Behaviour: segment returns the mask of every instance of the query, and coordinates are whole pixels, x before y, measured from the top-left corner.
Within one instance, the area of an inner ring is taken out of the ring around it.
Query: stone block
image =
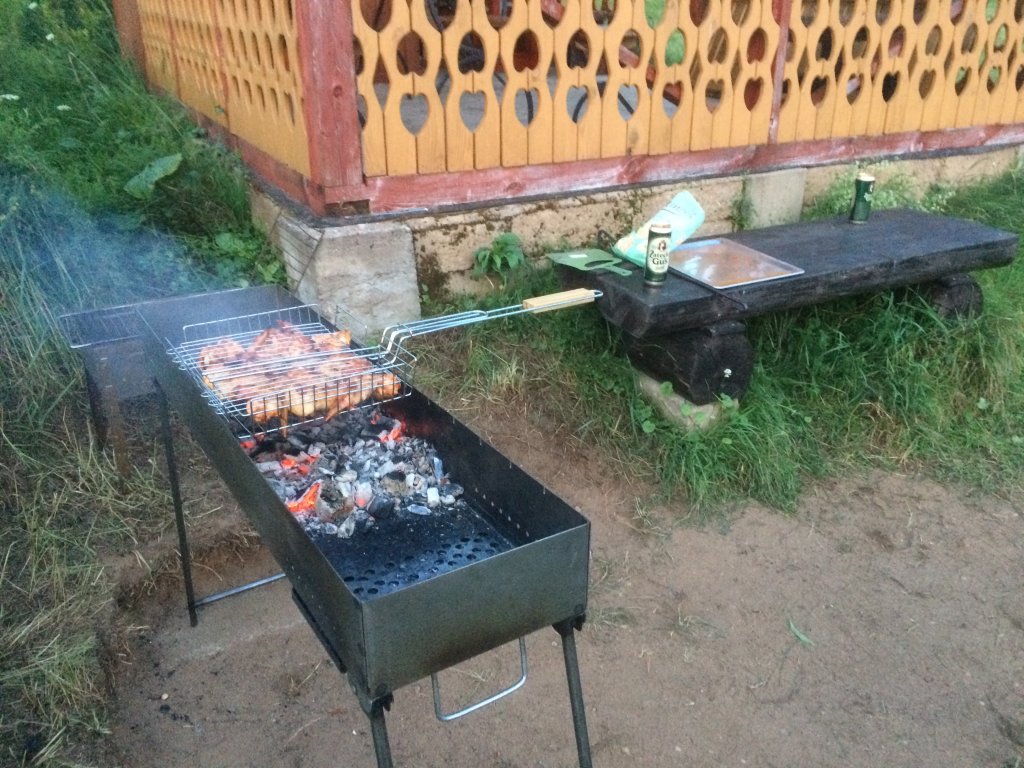
[[[420,315],[419,295],[411,230],[403,224],[389,223],[365,223],[324,229],[303,280],[313,284],[299,293],[315,293],[317,301],[329,318],[340,309],[352,315],[374,333],[392,324],[418,319]]]
[[[806,168],[794,168],[748,176],[745,180],[743,190],[743,198],[747,204],[745,228],[758,228],[798,221],[802,210],[807,172]]]
[[[477,249],[491,243],[496,235],[494,224],[478,221],[471,223],[444,223],[431,230],[423,230],[416,235],[415,251],[418,263],[430,260],[435,267],[445,273],[461,272],[472,268],[474,264],[474,254]]]
[[[536,206],[535,209],[512,221],[511,230],[522,238],[524,249],[529,253],[534,253],[558,250],[568,247],[576,247],[584,243],[592,242],[596,236],[596,230],[601,228],[600,223],[575,201],[568,200],[552,200]]]
[[[250,212],[251,219],[258,230],[271,237],[282,213],[282,206],[276,202],[273,198],[258,188],[250,186],[249,190]]]
[[[287,215],[280,215],[270,238],[279,247],[289,284],[302,300],[311,303],[317,302],[315,291],[311,291],[311,281],[305,278],[310,269],[315,251],[323,235],[322,231],[308,226],[294,217]]]
[[[1017,164],[1018,148],[1008,147],[981,153],[951,156],[935,159],[939,168],[938,177],[944,184],[954,185],[979,182],[994,177],[1011,169]]]
[[[651,404],[670,422],[687,431],[706,428],[720,416],[722,408],[720,403],[716,402],[697,406],[674,392],[665,395],[661,388],[661,382],[645,373],[637,371],[636,378],[638,387]]]

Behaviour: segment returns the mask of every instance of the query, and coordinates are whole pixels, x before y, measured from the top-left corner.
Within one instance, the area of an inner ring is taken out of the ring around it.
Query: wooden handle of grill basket
[[[601,293],[588,289],[581,288],[525,299],[522,303],[523,309],[534,313],[538,313],[593,302]]]

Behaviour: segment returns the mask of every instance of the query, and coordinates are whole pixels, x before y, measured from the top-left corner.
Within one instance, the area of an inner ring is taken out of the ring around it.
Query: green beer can
[[[645,263],[644,280],[646,285],[657,287],[663,285],[666,279],[669,262],[669,246],[672,230],[670,224],[652,223],[649,229]]]
[[[855,179],[855,191],[853,205],[850,215],[850,222],[855,223],[865,223],[869,217],[874,189],[875,177],[865,172],[859,172]]]

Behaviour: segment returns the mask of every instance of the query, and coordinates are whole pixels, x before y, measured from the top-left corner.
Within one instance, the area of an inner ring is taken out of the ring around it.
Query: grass
[[[119,231],[143,234],[154,231],[173,232],[194,265],[236,285],[248,280],[279,281],[284,277],[280,261],[251,223],[243,168],[235,157],[207,140],[178,106],[149,93],[133,68],[119,54],[109,3],[98,0],[62,0],[48,3],[0,3],[0,90],[0,136],[0,171],[31,176],[34,182],[61,191],[88,214],[100,214]],[[177,167],[145,185],[131,184],[140,174],[167,158],[181,158]]]
[[[125,244],[60,204],[60,196],[43,195],[25,180],[7,177],[0,184],[0,270],[5,276],[0,292],[0,693],[0,765],[78,763],[99,749],[106,731],[106,684],[99,627],[112,627],[112,583],[102,564],[105,553],[128,552],[166,527],[168,499],[152,456],[143,455],[129,478],[119,476],[109,453],[100,451],[88,431],[80,361],[59,338],[55,315],[63,309],[126,295],[150,295],[158,290],[143,272],[124,269],[134,236]],[[98,275],[101,269],[113,272],[86,291],[85,274]],[[189,280],[190,270],[177,265],[178,285],[205,284]]]

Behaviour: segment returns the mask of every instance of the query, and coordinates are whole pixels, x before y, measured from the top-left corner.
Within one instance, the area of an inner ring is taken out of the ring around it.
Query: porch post
[[[325,187],[355,187],[364,184],[361,151],[361,130],[358,116],[352,0],[302,0],[294,3],[300,48],[298,59],[302,80],[309,151],[311,182],[317,189],[310,190],[312,198],[323,200]]]

